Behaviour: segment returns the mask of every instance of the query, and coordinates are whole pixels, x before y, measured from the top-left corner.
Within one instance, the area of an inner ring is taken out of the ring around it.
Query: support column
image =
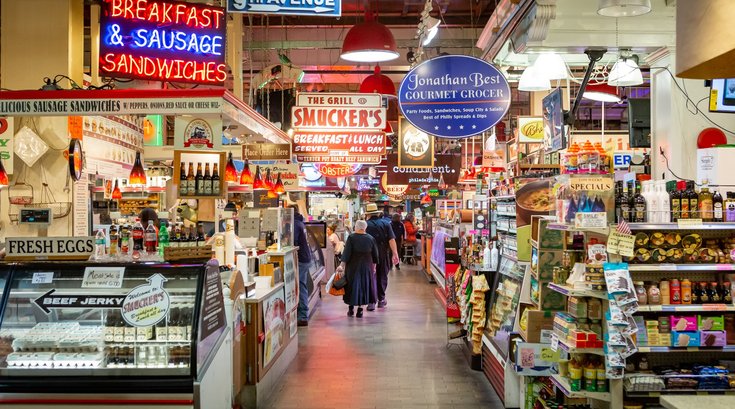
[[[243,49],[243,15],[235,13],[228,17],[227,28],[227,48],[226,61],[232,71],[233,79],[233,94],[242,101],[243,99],[243,77],[242,73],[243,67],[242,59]]]

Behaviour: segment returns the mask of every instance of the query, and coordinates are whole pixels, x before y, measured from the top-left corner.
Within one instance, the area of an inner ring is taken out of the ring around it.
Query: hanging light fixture
[[[273,190],[275,184],[272,179],[271,173],[271,169],[269,167],[266,171],[266,175],[263,181],[265,186],[268,190]]]
[[[635,86],[643,84],[643,80],[642,73],[635,59],[628,57],[622,56],[613,66],[609,74],[607,83],[612,86]]]
[[[253,185],[254,179],[253,181],[253,176],[250,170],[249,163],[248,159],[245,159],[243,170],[240,176],[240,184],[243,185]]]
[[[597,13],[600,15],[610,17],[628,17],[637,16],[649,13],[652,9],[650,0],[599,0]]]
[[[442,190],[446,189],[447,188],[447,184],[445,182],[443,177],[443,173],[440,173],[440,176],[438,182],[438,188]]]
[[[595,101],[604,102],[609,102],[618,103],[621,99],[617,88],[604,83],[599,84],[589,84],[585,89],[583,93],[583,98]]]
[[[254,190],[258,189],[262,190],[267,188],[261,176],[260,167],[256,165],[256,172],[252,183],[253,187]]]
[[[238,179],[237,170],[234,163],[231,151],[228,155],[228,159],[225,170],[225,181],[229,183],[235,183]]]
[[[9,186],[9,178],[7,173],[2,162],[2,160],[0,160],[0,189],[4,188]]]
[[[342,51],[340,57],[345,60],[357,62],[381,62],[394,60],[399,57],[395,39],[393,35],[388,27],[376,21],[372,13],[366,11],[365,21],[354,26],[348,31],[343,42]]]
[[[128,180],[128,185],[136,187],[141,187],[147,185],[147,180],[144,168],[143,168],[140,151],[137,151],[135,161],[130,173]]]
[[[428,46],[437,34],[442,20],[429,16],[422,19],[424,38],[423,36],[422,46]]]
[[[518,89],[522,91],[547,91],[551,89],[551,86],[549,78],[541,74],[536,67],[532,65],[525,68],[519,81]]]
[[[360,85],[359,92],[362,93],[376,93],[384,95],[396,95],[396,90],[395,85],[391,79],[387,76],[382,74],[380,67],[376,65],[374,73],[365,78]]]
[[[118,181],[116,178],[115,182],[114,187],[111,194],[111,198],[114,200],[121,200],[122,198],[121,190],[120,190],[118,185]]]
[[[285,187],[282,181],[281,175],[280,171],[277,176],[277,180],[274,187],[273,191],[277,194],[283,194],[287,191],[285,191]]]
[[[544,53],[539,55],[534,64],[537,73],[545,76],[550,80],[568,79],[568,72],[566,64],[561,56],[556,53]]]

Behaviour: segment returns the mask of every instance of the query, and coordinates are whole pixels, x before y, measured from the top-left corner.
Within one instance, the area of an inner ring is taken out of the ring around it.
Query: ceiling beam
[[[341,49],[343,40],[289,40],[287,41],[254,41],[244,47],[247,49],[252,48],[253,50],[272,49],[281,49],[285,50],[304,49]],[[426,48],[442,47],[442,49],[447,48],[474,48],[474,40],[470,39],[447,39],[439,41]],[[397,47],[401,48],[418,47],[418,39],[404,39],[402,40],[396,40]]]

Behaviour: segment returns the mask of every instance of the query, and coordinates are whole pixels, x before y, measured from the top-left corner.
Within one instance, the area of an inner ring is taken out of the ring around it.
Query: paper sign
[[[575,228],[594,228],[603,229],[607,227],[607,212],[590,212],[588,213],[576,213],[575,218]]]
[[[52,283],[53,279],[53,272],[35,272],[37,273],[33,273],[32,280],[32,284],[47,284]]]
[[[559,346],[559,340],[558,336],[555,335],[557,334],[552,334],[550,346],[551,351],[556,352],[558,352]]]
[[[608,253],[614,254],[618,254],[622,256],[633,257],[634,255],[635,236],[621,233],[617,231],[614,231],[609,234],[607,245],[607,249]]]
[[[679,228],[701,228],[703,224],[703,223],[702,219],[679,219],[677,222]]]
[[[561,357],[561,353],[558,351],[554,351],[550,348],[543,348],[541,351],[541,358],[543,361],[552,362],[559,362]],[[557,339],[557,345],[558,343],[558,337]]]
[[[85,270],[81,287],[84,288],[121,288],[124,276],[125,267],[87,267]]]

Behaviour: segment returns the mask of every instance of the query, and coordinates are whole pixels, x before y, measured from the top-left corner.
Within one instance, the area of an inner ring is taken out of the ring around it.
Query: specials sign
[[[396,154],[389,154],[387,157],[387,184],[394,185],[438,185],[440,176],[441,176],[447,185],[455,185],[459,179],[461,159],[461,155],[435,155],[434,167],[426,168],[402,167],[398,166],[398,159]]]
[[[39,238],[19,237],[6,239],[6,260],[87,260],[94,250],[94,237],[57,237]]]

